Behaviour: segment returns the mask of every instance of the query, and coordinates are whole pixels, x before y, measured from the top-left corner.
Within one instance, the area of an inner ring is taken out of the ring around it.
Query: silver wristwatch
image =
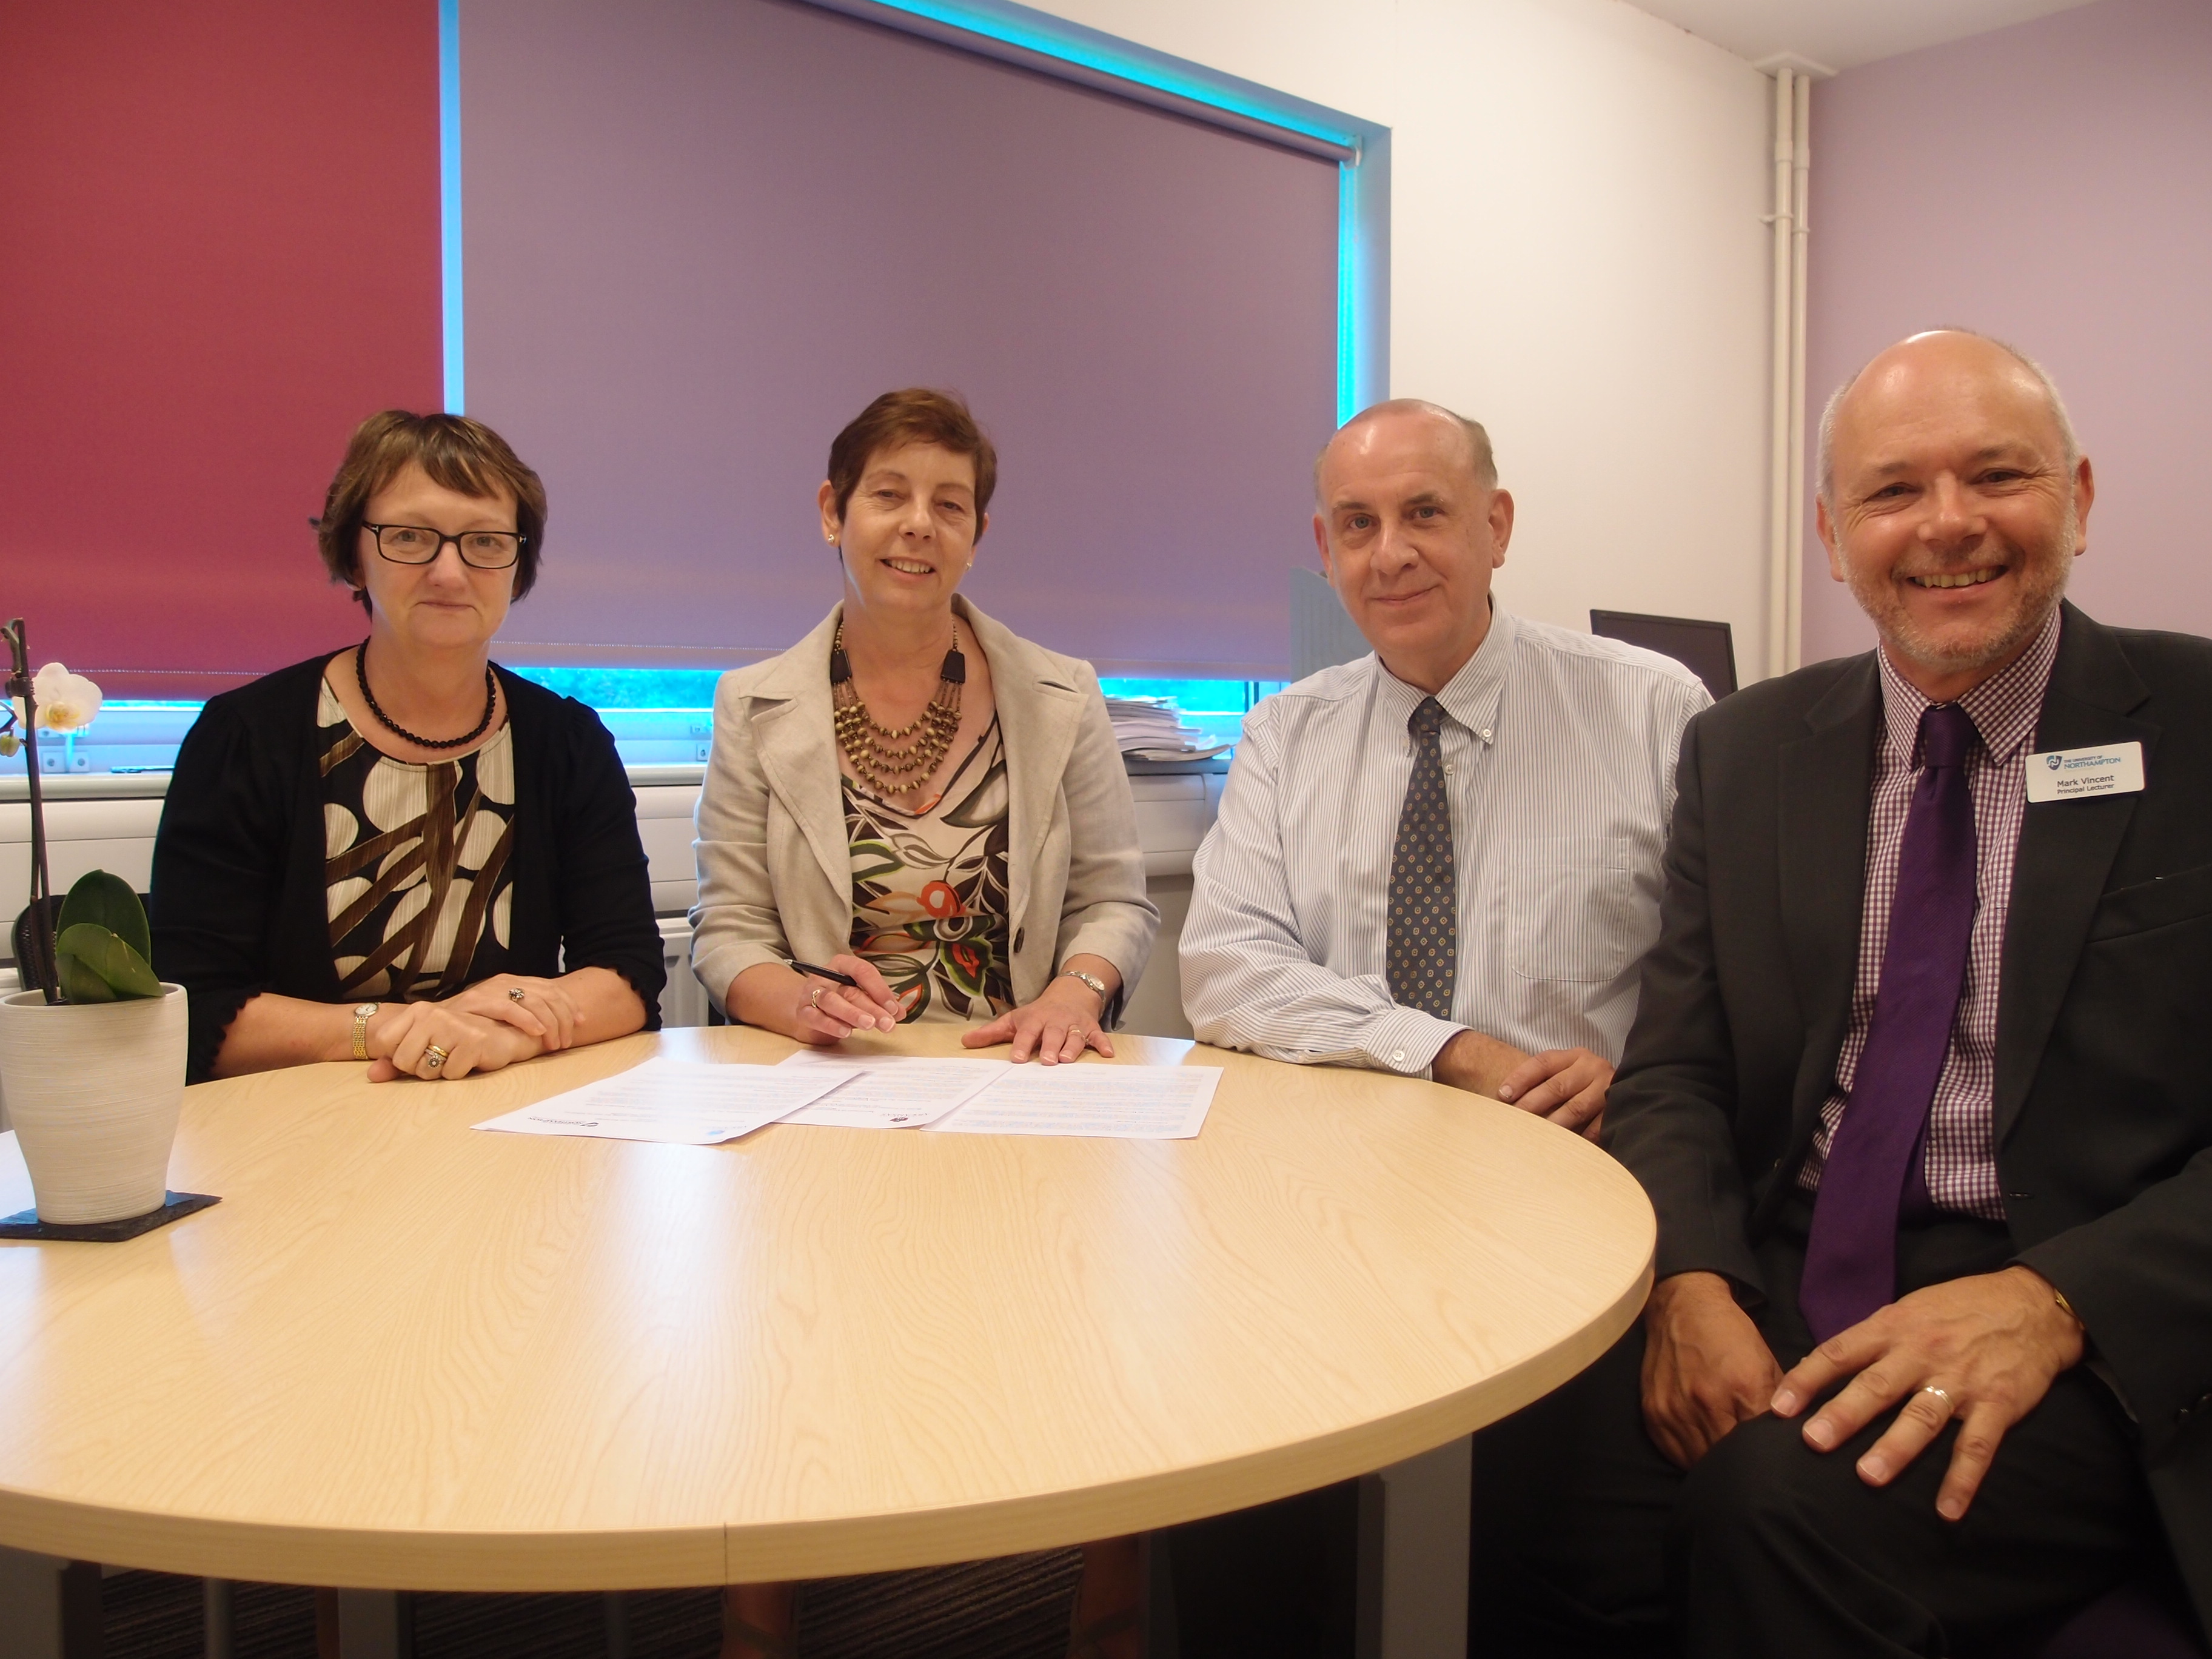
[[[1109,990],[1105,983],[1097,976],[1085,971],[1070,968],[1063,969],[1061,976],[1076,978],[1094,992],[1100,999],[1103,1009],[1110,1000]]]

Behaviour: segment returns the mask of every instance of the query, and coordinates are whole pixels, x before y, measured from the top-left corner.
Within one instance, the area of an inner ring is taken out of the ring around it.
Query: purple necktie
[[[1801,1306],[1815,1340],[1823,1340],[1866,1318],[1895,1298],[1895,1236],[1909,1182],[1921,1206],[1927,1203],[1918,1155],[1962,991],[1977,900],[1977,837],[1964,763],[1976,735],[1970,716],[1955,702],[1925,709],[1918,730],[1923,766],[1907,813],[1875,1006],[1851,1090],[1821,1173],[1802,1282]]]

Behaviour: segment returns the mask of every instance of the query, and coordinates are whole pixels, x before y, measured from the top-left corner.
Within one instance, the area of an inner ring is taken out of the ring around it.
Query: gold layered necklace
[[[860,781],[881,797],[908,793],[927,783],[945,756],[959,727],[965,665],[956,621],[951,647],[943,660],[939,684],[919,719],[896,731],[878,724],[856,691],[845,649],[841,621],[836,632],[830,658],[834,721],[838,744]]]

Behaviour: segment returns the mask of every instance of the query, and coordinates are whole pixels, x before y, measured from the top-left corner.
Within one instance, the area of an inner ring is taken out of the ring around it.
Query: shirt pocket
[[[1528,980],[1589,983],[1611,982],[1630,966],[1641,937],[1632,866],[1633,844],[1625,836],[1517,840],[1510,844],[1503,924],[1510,939],[1510,959],[1516,975]]]

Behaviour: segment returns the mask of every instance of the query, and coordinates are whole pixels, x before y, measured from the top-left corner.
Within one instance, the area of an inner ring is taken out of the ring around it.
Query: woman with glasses
[[[189,991],[191,1080],[323,1060],[367,1060],[371,1079],[453,1078],[656,1025],[665,972],[632,793],[610,735],[592,711],[491,665],[489,643],[537,575],[547,507],[542,483],[493,430],[467,417],[387,410],[356,432],[317,526],[322,562],[368,612],[368,637],[211,699],[185,738],[171,781],[155,849],[150,912],[156,969]]]

